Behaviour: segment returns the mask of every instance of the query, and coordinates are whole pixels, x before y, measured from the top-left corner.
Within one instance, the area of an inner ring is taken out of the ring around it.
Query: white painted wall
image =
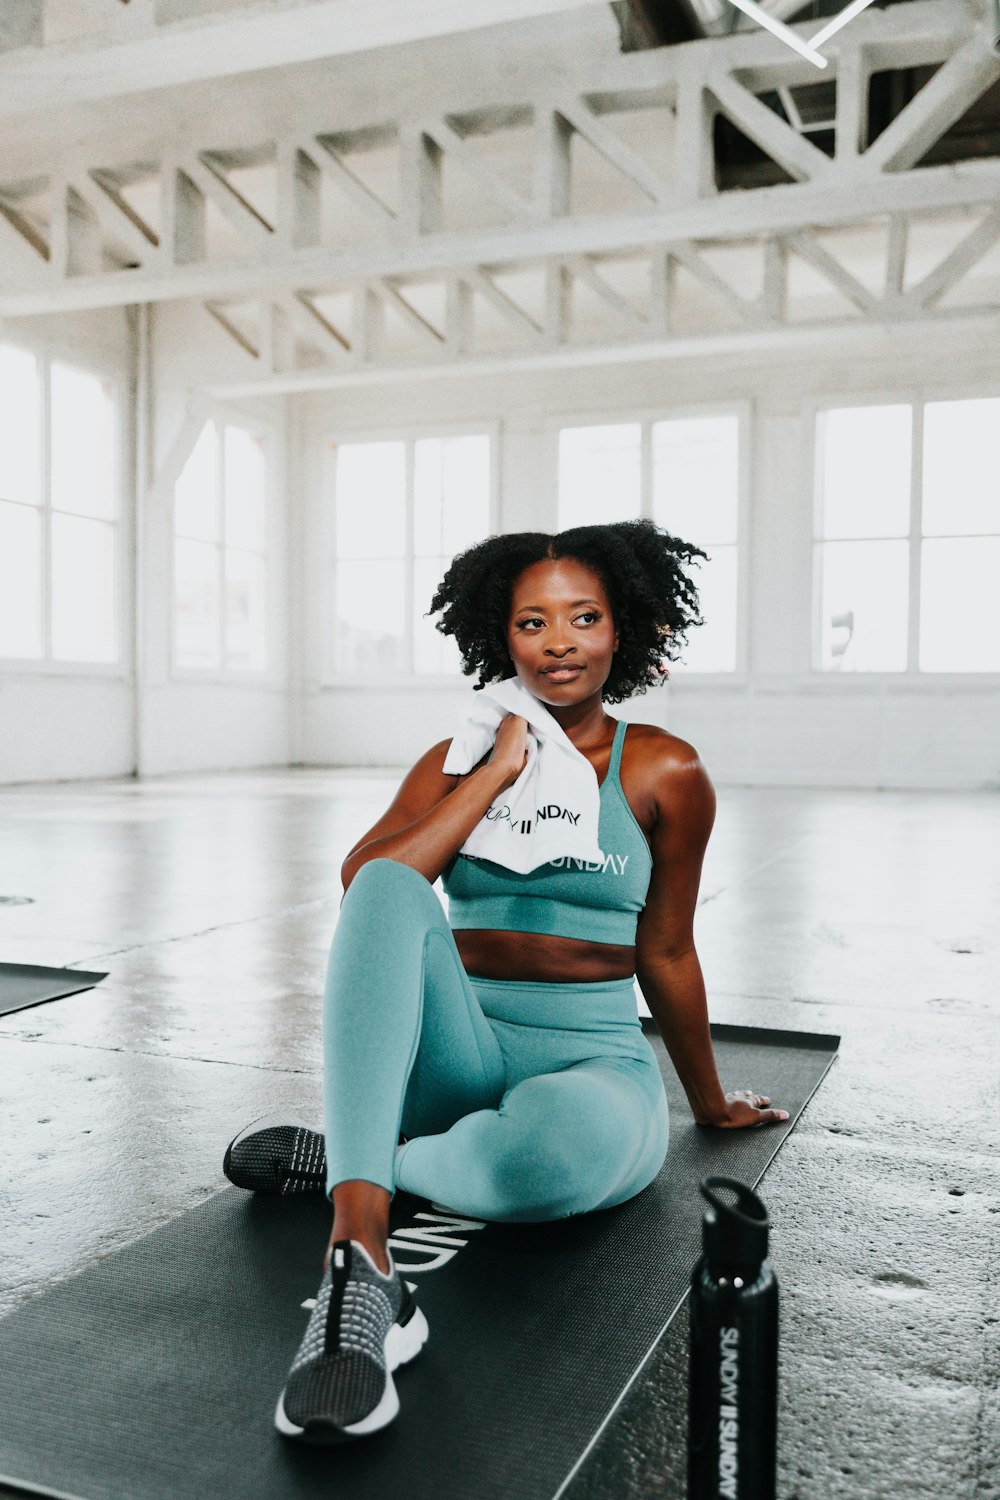
[[[322,440],[424,424],[501,422],[500,523],[502,529],[556,529],[555,429],[560,422],[610,420],[729,400],[751,403],[750,512],[744,579],[748,607],[743,669],[734,679],[686,678],[679,669],[667,687],[638,698],[620,712],[661,724],[695,743],[720,783],[931,788],[1000,786],[1000,680],[991,676],[830,676],[811,672],[812,456],[813,402],[831,399],[959,396],[1000,390],[1000,368],[992,341],[971,322],[944,330],[902,328],[836,335],[789,354],[734,355],[462,379],[447,377],[298,398],[297,422],[303,454],[304,538],[317,535],[325,502],[317,457]],[[448,735],[466,683],[362,684],[322,680],[321,603],[324,569],[314,551],[300,559],[309,566],[301,639],[301,678],[296,715],[296,758],[310,764],[408,764],[431,743]]]
[[[235,404],[206,403],[201,393],[208,377],[239,366],[240,352],[199,303],[157,304],[151,317],[152,472],[143,514],[143,640],[141,644],[137,763],[143,775],[189,770],[287,764],[290,758],[288,679],[288,526],[285,407],[281,400]],[[189,447],[206,416],[261,425],[269,434],[273,467],[269,527],[269,664],[265,674],[178,671],[172,663],[173,480],[183,448]]]

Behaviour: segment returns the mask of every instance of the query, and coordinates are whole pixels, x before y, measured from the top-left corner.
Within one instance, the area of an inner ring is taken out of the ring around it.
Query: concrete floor
[[[995,795],[743,791],[724,791],[705,873],[697,936],[717,1020],[842,1033],[842,1056],[764,1180],[782,1296],[781,1500],[901,1499],[986,1500],[1000,1496],[1000,1308],[998,1300],[1000,1029],[996,999],[1000,876],[1000,799]],[[288,1107],[314,1117],[319,1101],[319,996],[328,941],[337,915],[342,854],[386,805],[395,778],[350,773],[276,772],[0,789],[0,897],[32,897],[31,904],[0,905],[0,960],[110,969],[99,989],[0,1018],[4,1231],[0,1247],[0,1312],[180,1213],[221,1186],[221,1151],[232,1129],[262,1111]],[[573,1484],[570,1500],[683,1495],[683,1382],[684,1322],[679,1318]]]

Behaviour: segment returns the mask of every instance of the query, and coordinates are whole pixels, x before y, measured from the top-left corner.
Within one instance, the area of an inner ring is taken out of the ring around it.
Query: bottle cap
[[[723,1176],[711,1176],[701,1181],[700,1190],[709,1205],[703,1220],[703,1251],[710,1262],[734,1265],[759,1265],[767,1255],[769,1223],[767,1211],[760,1199],[749,1187],[735,1179]],[[735,1194],[736,1202],[730,1201],[727,1194]],[[720,1196],[719,1189],[726,1190],[727,1196]]]

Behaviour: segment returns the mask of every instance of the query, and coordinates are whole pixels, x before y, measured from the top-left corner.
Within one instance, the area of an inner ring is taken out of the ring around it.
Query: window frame
[[[269,417],[209,402],[198,411],[202,420],[192,448],[178,470],[168,495],[169,523],[169,681],[186,684],[200,683],[272,688],[279,686],[285,678],[278,661],[281,654],[276,605],[275,579],[282,566],[282,534],[278,522],[277,490],[278,468],[276,423]],[[219,565],[220,605],[218,628],[221,662],[215,667],[184,666],[177,662],[176,565],[176,526],[175,491],[177,482],[206,424],[211,423],[224,430],[218,434],[220,539],[216,544]],[[225,637],[225,482],[224,429],[228,426],[239,427],[262,440],[265,460],[265,647],[267,663],[263,668],[226,666],[224,659]]]
[[[891,692],[894,687],[911,692],[915,686],[934,692],[960,685],[962,690],[995,692],[1000,683],[1000,671],[923,672],[919,666],[919,652],[922,543],[924,407],[929,403],[1000,398],[1000,380],[993,390],[985,389],[982,382],[965,381],[921,386],[888,386],[880,390],[849,391],[810,396],[801,405],[812,486],[809,545],[811,550],[810,569],[809,666],[804,680],[811,685],[830,684],[820,690],[860,690],[867,684],[870,691]],[[908,404],[912,411],[908,553],[907,665],[900,671],[834,672],[823,668],[820,664],[822,627],[820,616],[821,581],[819,549],[825,539],[819,536],[821,513],[817,419],[824,410]]]
[[[749,578],[751,509],[751,476],[753,471],[755,434],[753,401],[744,398],[737,400],[703,401],[618,410],[603,409],[590,413],[575,410],[547,418],[553,504],[553,529],[559,529],[559,434],[567,428],[640,424],[640,517],[653,519],[653,425],[663,421],[727,415],[737,417],[736,649],[734,667],[727,671],[699,671],[685,667],[683,662],[671,664],[667,688],[681,685],[697,688],[745,687],[751,666],[749,631],[750,619]]]
[[[320,449],[318,498],[320,522],[319,615],[319,687],[377,691],[392,689],[459,687],[466,690],[471,680],[458,672],[418,673],[413,668],[413,626],[414,518],[413,495],[414,447],[418,440],[485,436],[490,443],[488,536],[498,530],[501,465],[500,456],[502,425],[496,418],[481,422],[431,423],[408,422],[390,427],[340,428],[318,433],[315,440]],[[329,448],[351,444],[403,442],[406,483],[404,543],[406,646],[411,666],[404,671],[381,675],[373,681],[360,674],[345,672],[336,668],[335,630],[336,614],[336,460]]]
[[[82,349],[55,339],[22,342],[15,337],[0,340],[4,345],[35,358],[39,368],[41,399],[40,450],[40,504],[29,507],[42,516],[41,574],[42,654],[36,657],[0,655],[0,674],[76,679],[87,676],[120,681],[131,679],[135,670],[129,629],[134,602],[130,566],[135,544],[135,521],[126,503],[126,475],[131,473],[131,443],[126,418],[126,403],[130,400],[128,376],[112,352]],[[114,516],[88,518],[114,527],[113,601],[115,616],[115,660],[110,662],[76,661],[52,657],[52,551],[51,440],[52,436],[51,365],[60,363],[111,385],[113,410],[114,483],[113,488]],[[4,495],[2,500],[22,503]]]

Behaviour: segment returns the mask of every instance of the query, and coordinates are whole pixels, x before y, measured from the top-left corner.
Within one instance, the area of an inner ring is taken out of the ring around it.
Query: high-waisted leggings
[[[426,878],[399,862],[379,858],[362,866],[345,895],[328,965],[324,1012],[325,1118],[329,1191],[344,1180],[365,1179],[394,1193],[397,1187],[469,1216],[494,1221],[540,1221],[560,1218],[622,1203],[653,1181],[666,1155],[669,1118],[658,1064],[638,1021],[631,979],[568,984],[472,978],[466,974],[440,901]]]

